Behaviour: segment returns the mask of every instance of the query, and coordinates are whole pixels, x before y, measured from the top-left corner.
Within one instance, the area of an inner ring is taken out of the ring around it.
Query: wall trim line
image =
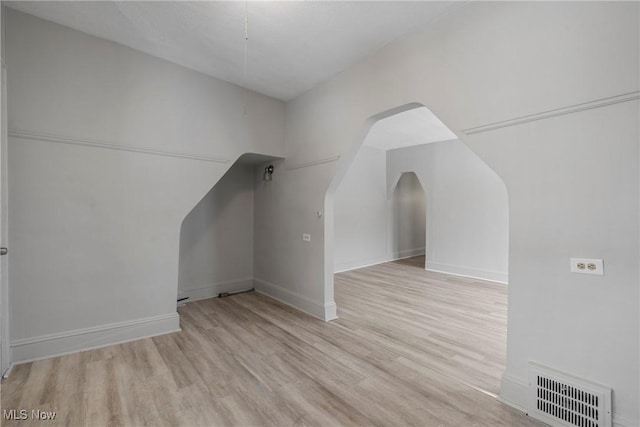
[[[92,327],[39,336],[30,338],[14,340],[11,344],[13,354],[12,361],[14,365],[88,350],[165,334],[180,331],[178,312],[166,314],[128,321],[108,324]]]
[[[226,281],[208,284],[197,288],[184,290],[180,289],[178,291],[178,297],[188,297],[187,303],[203,299],[217,297],[219,293],[228,292],[236,292],[249,290],[255,287],[252,276],[247,278],[242,278]]]
[[[320,303],[308,297],[287,289],[281,286],[259,279],[254,279],[255,286],[255,290],[260,293],[296,309],[318,319],[325,321],[336,319],[335,311],[336,312],[335,303],[325,304]]]
[[[527,414],[527,404],[528,382],[525,380],[514,376],[506,372],[502,375],[500,387],[500,393],[498,400],[518,410]]]
[[[453,265],[443,264],[438,263],[427,260],[425,270],[440,273],[483,280],[496,282],[504,284],[508,284],[508,273],[491,271],[476,269]]]
[[[341,156],[337,154],[337,156],[330,157],[312,161],[300,163],[291,166],[287,166],[286,169],[289,170],[294,170],[308,167],[332,162],[339,160]]]
[[[572,105],[515,118],[466,129],[462,131],[465,135],[470,135],[531,122],[559,116],[607,106],[640,99],[640,90],[623,94]]]
[[[42,141],[97,148],[121,151],[160,156],[185,159],[218,163],[230,163],[229,159],[198,155],[150,149],[122,145],[96,140],[58,135],[12,128],[8,129],[8,136],[21,139]]]
[[[612,416],[612,423],[613,427],[632,427],[635,425],[633,421],[624,417],[620,417],[613,413]]]
[[[377,265],[388,262],[393,261],[384,256],[369,258],[364,260],[360,260],[344,262],[338,264],[334,264],[334,274],[336,274],[365,268]]]
[[[3,374],[2,372],[2,379],[8,379],[10,376],[12,372],[14,365],[12,361],[11,363],[10,361],[9,366]]]
[[[395,252],[391,254],[383,256],[369,258],[362,260],[357,260],[342,262],[338,264],[334,264],[334,274],[356,270],[389,262],[396,261],[421,255],[425,255],[426,247],[420,247],[418,248],[408,249]]]
[[[330,303],[324,304],[324,319],[326,322],[338,319],[337,310],[337,306],[334,301]]]

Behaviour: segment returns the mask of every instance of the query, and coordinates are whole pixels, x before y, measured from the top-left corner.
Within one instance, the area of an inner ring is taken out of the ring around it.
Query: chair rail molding
[[[177,158],[225,164],[230,162],[229,159],[200,155],[166,151],[135,147],[131,146],[84,138],[66,136],[26,130],[11,128],[8,131],[8,136],[25,140],[32,140],[66,144],[121,151],[131,152],[144,154]]]

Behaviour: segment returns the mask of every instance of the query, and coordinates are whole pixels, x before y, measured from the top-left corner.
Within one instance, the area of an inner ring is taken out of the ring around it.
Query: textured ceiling
[[[97,2],[83,1],[58,2],[54,1],[18,2],[2,2],[13,8],[144,52],[210,75],[283,100],[288,100],[324,81],[391,41],[425,25],[436,17],[461,4],[453,1],[433,2],[293,1],[270,1],[252,2],[234,1],[198,2],[166,1],[162,2],[114,1]],[[245,5],[248,13],[249,40],[247,46],[247,78],[243,74]]]
[[[379,149],[387,150],[455,139],[458,137],[429,110],[425,106],[400,113],[381,120],[374,124],[371,129],[364,142],[365,145],[374,147]]]

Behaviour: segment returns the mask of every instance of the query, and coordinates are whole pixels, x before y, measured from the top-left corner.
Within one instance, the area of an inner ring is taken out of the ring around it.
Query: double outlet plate
[[[570,271],[574,273],[586,274],[597,275],[604,275],[604,267],[602,259],[592,259],[574,258],[570,258]]]

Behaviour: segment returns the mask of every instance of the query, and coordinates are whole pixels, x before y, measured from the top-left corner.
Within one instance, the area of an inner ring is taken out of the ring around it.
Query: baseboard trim
[[[408,258],[416,256],[425,255],[426,248],[424,247],[418,247],[420,248],[407,249],[392,253],[391,258],[392,261]]]
[[[630,420],[623,417],[616,416],[614,413],[612,416],[612,423],[613,427],[637,427],[638,425]]]
[[[421,255],[425,255],[425,247],[410,249],[392,253],[391,255],[371,258],[341,263],[334,267],[334,273],[339,273],[368,267],[388,262],[390,262]]]
[[[21,364],[34,361],[107,346],[165,334],[180,331],[179,318],[178,312],[155,316],[131,321],[121,322],[81,329],[17,340],[11,343],[13,364]]]
[[[284,288],[278,285],[259,279],[254,279],[255,289],[258,292],[321,320],[326,321],[337,319],[336,310],[337,312],[335,303],[325,304],[318,303],[310,298]]]
[[[338,319],[337,310],[337,306],[334,301],[333,303],[325,304],[324,309],[324,319],[326,322]]]
[[[244,278],[211,284],[199,288],[186,290],[179,290],[178,294],[179,298],[188,297],[189,299],[187,302],[216,297],[221,293],[228,292],[230,293],[244,291],[254,288],[254,282],[253,278]]]
[[[501,381],[499,400],[504,403],[526,414],[527,412],[528,381],[514,376],[505,372],[502,376]]]
[[[340,263],[334,267],[334,273],[340,273],[355,270],[372,266],[376,265],[390,261],[387,257],[376,257],[374,258],[369,258],[364,260],[360,260]]]
[[[13,369],[14,365],[13,363],[9,363],[9,367],[6,370],[2,375],[2,379],[6,379],[10,376]]]
[[[425,269],[430,271],[478,279],[497,282],[507,284],[508,282],[508,273],[490,271],[477,269],[473,269],[465,267],[431,262],[427,260]]]

